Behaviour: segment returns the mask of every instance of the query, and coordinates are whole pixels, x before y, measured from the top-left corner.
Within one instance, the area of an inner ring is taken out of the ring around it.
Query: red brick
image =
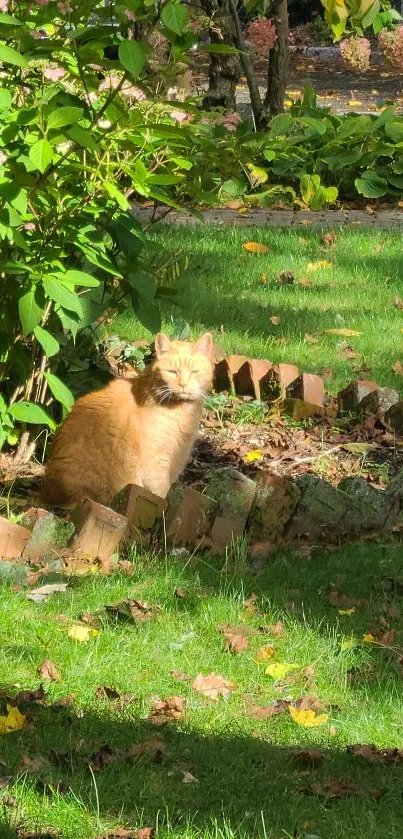
[[[346,388],[339,392],[337,397],[341,410],[353,410],[357,408],[365,397],[370,393],[378,389],[377,383],[373,381],[361,380],[354,380]]]
[[[234,378],[235,390],[238,395],[245,395],[252,396],[259,401],[267,395],[269,379],[268,374],[272,366],[272,362],[262,359],[247,361],[240,367]]]
[[[281,395],[285,395],[286,388],[299,376],[299,370],[298,365],[281,363],[272,367],[268,374],[268,381],[270,386],[271,396],[274,400]]]
[[[216,508],[216,502],[205,494],[200,493],[192,487],[177,483],[171,488],[167,497],[168,505],[166,516],[166,537],[168,544],[176,546],[197,545],[210,531]]]
[[[111,509],[95,502],[90,499],[85,499],[73,509],[72,519],[76,527],[76,533],[70,545],[72,551],[105,560],[109,558],[116,550],[120,541],[124,537],[127,527],[127,518]]]
[[[282,407],[284,413],[291,417],[296,421],[298,421],[317,416],[323,416],[325,413],[325,408],[299,399],[286,398]]]
[[[162,518],[167,505],[166,500],[150,492],[145,488],[132,484],[128,484],[111,503],[112,508],[125,516],[128,522],[127,534],[126,535],[129,539],[134,541],[144,543],[154,530],[158,523]]]
[[[234,392],[234,378],[240,368],[249,359],[245,356],[235,355],[230,355],[215,364],[214,373],[214,388],[215,392],[228,391]]]
[[[323,407],[324,403],[324,381],[320,376],[306,373],[303,373],[286,387],[286,394],[288,398],[297,399],[314,405]]]
[[[206,490],[206,495],[218,502],[218,511],[211,530],[212,549],[217,552],[222,552],[233,544],[243,534],[256,494],[256,487],[255,482],[233,468],[225,468],[214,472]]]
[[[5,559],[9,559],[20,558],[27,542],[31,535],[29,530],[8,520],[6,517],[0,517],[0,558]]]

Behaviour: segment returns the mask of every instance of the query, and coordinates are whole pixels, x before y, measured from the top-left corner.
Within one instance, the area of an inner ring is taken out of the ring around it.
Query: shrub
[[[264,57],[268,57],[269,52],[277,42],[277,34],[275,25],[271,19],[263,18],[259,18],[249,23],[246,29],[246,35],[247,39],[251,45],[252,51],[255,56],[259,58]]]

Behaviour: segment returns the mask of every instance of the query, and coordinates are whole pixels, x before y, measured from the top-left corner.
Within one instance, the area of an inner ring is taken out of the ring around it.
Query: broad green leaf
[[[125,40],[120,43],[118,53],[120,62],[125,70],[127,70],[134,79],[136,79],[140,76],[146,61],[146,59],[150,49],[146,43],[133,40]]]
[[[43,284],[46,294],[55,302],[59,304],[68,311],[76,313],[81,318],[82,312],[81,301],[77,294],[67,289],[56,277],[52,276],[43,277]]]
[[[51,391],[54,397],[69,411],[70,411],[74,403],[74,397],[70,390],[57,376],[47,371],[44,375]]]
[[[149,300],[154,300],[156,292],[156,282],[153,277],[143,272],[139,272],[137,273],[130,273],[128,276],[130,284],[138,293],[141,297],[145,297]]]
[[[42,309],[35,300],[35,289],[33,286],[29,291],[20,298],[18,304],[19,314],[24,338],[31,333],[39,323],[42,316]]]
[[[162,9],[161,18],[162,21],[166,27],[176,34],[180,36],[186,27],[188,22],[188,11],[184,4],[180,2],[171,2],[164,5]]]
[[[74,269],[70,269],[64,273],[59,272],[55,275],[61,282],[84,287],[94,288],[99,286],[100,282],[97,278],[86,272]]]
[[[130,204],[128,200],[124,194],[119,190],[116,184],[108,181],[104,181],[103,186],[108,195],[114,200],[122,210],[126,210],[130,209]]]
[[[387,123],[385,126],[385,132],[386,136],[390,138],[393,142],[398,143],[403,142],[403,120],[398,121],[396,121]]]
[[[33,424],[46,425],[53,430],[56,428],[56,423],[41,406],[31,402],[24,401],[13,404],[9,408],[9,414],[16,420],[24,423]]]
[[[10,108],[12,101],[12,97],[10,91],[6,89],[0,89],[0,110],[7,110]]]
[[[57,354],[60,348],[59,344],[52,334],[38,325],[35,327],[34,332],[35,337],[39,343],[42,347],[47,357],[49,358]]]
[[[3,42],[0,45],[0,63],[12,64],[21,68],[26,68],[28,64],[27,60],[16,50],[8,46]]]
[[[64,133],[78,145],[93,151],[99,152],[99,146],[89,131],[80,125],[76,124],[69,127]]]
[[[133,290],[131,295],[133,308],[136,315],[141,324],[154,334],[160,330],[161,326],[161,317],[159,307],[150,300]]]
[[[59,129],[77,122],[82,117],[84,112],[82,108],[68,106],[64,106],[52,111],[49,116],[47,122],[49,129]]]
[[[51,144],[45,139],[41,139],[32,146],[29,151],[29,158],[33,165],[42,173],[43,173],[51,162],[53,157],[53,152]]]
[[[380,177],[372,170],[367,170],[360,177],[355,179],[355,186],[358,192],[367,198],[377,198],[387,194],[387,182],[384,178]]]
[[[375,1],[361,19],[360,24],[363,29],[369,28],[373,23],[376,17],[380,11],[380,4],[379,0],[375,0]]]
[[[24,23],[13,16],[6,13],[0,13],[0,24],[16,26],[24,25],[22,24]]]

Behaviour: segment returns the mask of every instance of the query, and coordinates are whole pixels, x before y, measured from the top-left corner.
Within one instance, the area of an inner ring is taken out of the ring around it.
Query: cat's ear
[[[157,333],[154,344],[155,346],[155,350],[157,358],[159,358],[165,353],[169,352],[171,348],[171,343],[169,338],[165,335],[161,333]]]
[[[193,346],[192,350],[193,354],[201,354],[210,357],[212,350],[213,342],[211,333],[205,333]]]

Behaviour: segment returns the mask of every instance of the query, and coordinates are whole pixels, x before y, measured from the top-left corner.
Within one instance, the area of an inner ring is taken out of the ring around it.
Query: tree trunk
[[[203,106],[206,110],[217,107],[223,107],[227,111],[235,111],[236,106],[235,95],[236,87],[240,74],[239,57],[235,54],[210,54],[209,85],[208,91],[203,100]],[[209,32],[211,44],[224,44],[233,46],[235,38],[234,25],[229,10],[228,0],[201,0],[201,5],[206,15],[214,20],[214,28],[210,28]]]
[[[264,103],[270,117],[283,112],[289,64],[289,53],[288,36],[289,32],[288,21],[288,5],[287,0],[273,0],[273,17],[277,32],[277,41],[274,47],[270,50],[269,59],[267,90]]]

